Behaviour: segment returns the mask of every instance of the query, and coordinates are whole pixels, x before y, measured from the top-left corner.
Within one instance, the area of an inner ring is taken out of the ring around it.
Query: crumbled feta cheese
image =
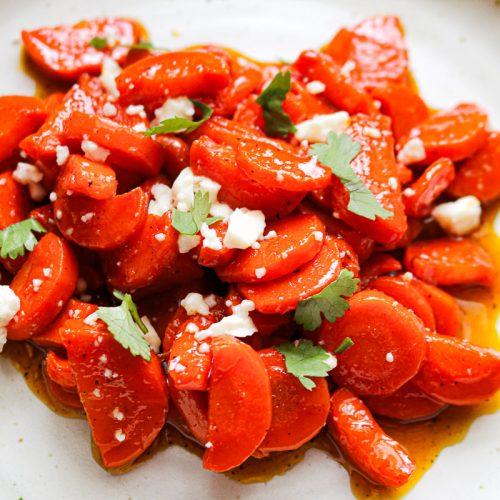
[[[222,243],[218,236],[216,230],[212,229],[205,223],[203,223],[200,229],[201,234],[203,237],[203,241],[202,246],[216,251],[221,250],[223,247]]]
[[[209,314],[209,306],[206,302],[203,296],[199,293],[191,292],[182,300],[181,300],[180,304],[186,311],[188,315],[192,315],[196,314],[205,315]]]
[[[116,420],[119,421],[123,421],[124,419],[124,414],[120,411],[118,407],[115,407],[112,413],[112,417]]]
[[[233,209],[228,205],[224,203],[218,202],[213,202],[210,208],[210,215],[216,217],[220,217],[226,220],[230,217],[233,212]]]
[[[386,361],[390,363],[394,362],[394,356],[392,352],[388,352],[386,355]]]
[[[58,166],[61,166],[65,164],[68,159],[70,155],[69,147],[65,146],[58,145],[57,147],[56,145],[56,162]]]
[[[322,241],[324,237],[324,233],[320,231],[315,231],[314,230],[313,235],[316,241]]]
[[[249,314],[249,313],[255,309],[255,306],[253,302],[249,300],[244,300],[239,304],[233,307],[233,314],[225,317],[220,321],[211,325],[206,330],[201,330],[195,334],[195,338],[200,341],[210,337],[216,337],[222,335],[230,335],[236,337],[247,337],[253,335],[257,330]]]
[[[116,83],[116,77],[121,73],[122,69],[114,59],[110,57],[105,57],[102,64],[100,79],[107,92],[115,97],[119,97],[120,94],[117,88]]]
[[[205,448],[207,448],[208,449],[213,447],[213,443],[211,441],[207,441],[205,444]]]
[[[126,436],[122,429],[117,429],[114,434],[115,439],[119,442],[123,442],[126,438]]]
[[[6,327],[18,312],[21,306],[19,297],[15,293],[9,286],[4,285],[0,285],[0,352],[2,351],[7,339],[7,331]]]
[[[425,149],[424,144],[421,139],[417,137],[418,138],[413,138],[408,141],[399,152],[397,156],[397,160],[402,163],[406,165],[418,162],[424,160],[426,157],[426,153]]]
[[[40,287],[43,283],[43,280],[39,279],[33,279],[32,282],[33,290],[36,294],[39,291]]]
[[[402,275],[402,279],[406,281],[410,281],[413,280],[414,276],[412,273],[407,271]]]
[[[98,162],[104,163],[107,159],[110,154],[109,150],[100,146],[94,142],[89,140],[83,140],[81,144],[81,148],[87,158],[93,161]]]
[[[298,164],[298,169],[302,171],[305,175],[314,179],[321,178],[319,177],[323,176],[325,171],[324,168],[318,166],[317,157],[313,156],[308,162]]]
[[[89,212],[81,216],[81,220],[83,223],[87,223],[88,222],[95,216],[95,212]]]
[[[62,215],[63,215],[61,210],[60,209],[56,210],[56,214],[55,212],[56,218],[57,220],[61,220],[62,219]]]
[[[231,248],[244,249],[248,248],[255,242],[263,237],[263,233],[265,229],[265,217],[262,211],[258,210],[249,210],[245,208],[237,208],[231,215],[229,219],[227,231],[223,241],[225,248]]]
[[[179,97],[167,99],[161,107],[156,109],[154,112],[156,119],[155,121],[158,123],[164,120],[176,117],[187,119],[192,119],[195,113],[195,108],[191,100],[185,97]]]
[[[466,235],[478,228],[481,222],[482,211],[480,201],[473,195],[460,198],[452,202],[449,202],[438,205],[432,210],[432,215],[438,223],[447,233],[458,236]]]
[[[198,347],[198,351],[203,354],[206,353],[210,352],[210,346],[208,343],[204,342],[202,342]]]
[[[49,196],[49,200],[52,202],[55,202],[57,199],[57,194],[55,192],[51,192]]]
[[[146,114],[145,109],[143,105],[129,105],[126,109],[125,111],[127,115],[132,116],[138,115],[138,116],[142,118],[146,118]]]
[[[157,241],[161,242],[165,241],[166,237],[167,236],[163,233],[158,233],[154,235],[154,237]]]
[[[371,138],[381,138],[382,136],[382,134],[380,130],[376,128],[367,126],[366,125],[363,129],[363,134]]]
[[[191,322],[186,325],[185,330],[190,333],[195,333],[199,331],[199,327],[194,323],[191,323]]]
[[[101,396],[101,392],[99,388],[97,388],[93,390],[93,395],[98,398],[102,397]]]
[[[181,171],[175,180],[172,186],[172,197],[175,207],[179,210],[187,212],[191,209],[194,199],[194,175],[191,168],[187,167]]]
[[[152,198],[150,202],[148,208],[148,213],[154,215],[161,216],[168,212],[172,207],[172,191],[168,185],[161,183],[155,183],[151,188]]]
[[[319,94],[324,92],[326,87],[324,83],[318,80],[315,80],[311,81],[306,84],[306,88],[309,93],[315,95],[315,94]]]
[[[151,349],[156,353],[160,352],[161,340],[156,331],[154,327],[147,316],[142,316],[141,319],[147,329],[147,333],[144,334],[145,339],[147,340],[150,345]]]
[[[266,235],[261,238],[262,240],[266,240],[271,239],[277,237],[277,232],[274,230],[270,230]]]
[[[35,184],[40,182],[43,178],[43,173],[34,165],[27,163],[22,162],[18,162],[16,168],[13,172],[13,178],[19,183],[24,185]]]
[[[346,78],[350,78],[351,72],[355,69],[356,65],[356,64],[353,60],[349,60],[345,62],[340,71],[340,74]]]
[[[83,321],[86,325],[93,326],[95,326],[98,319],[97,312],[94,312],[87,316]]]
[[[349,114],[344,111],[340,111],[330,114],[326,114],[318,115],[308,120],[306,120],[296,125],[296,129],[295,136],[299,141],[306,140],[313,143],[320,142],[326,142],[328,133],[330,132],[343,133],[349,124]]]
[[[141,122],[132,126],[132,129],[137,132],[145,132],[147,129],[146,125],[142,122]]]
[[[252,249],[260,249],[261,246],[259,242],[258,241],[254,243],[251,246]]]
[[[183,254],[187,253],[198,246],[202,238],[198,235],[184,235],[180,234],[178,238],[178,244],[179,254]]]
[[[102,111],[103,111],[104,116],[109,117],[115,116],[116,115],[118,111],[116,106],[110,102],[106,102],[103,107]]]
[[[49,267],[45,268],[42,269],[42,270],[44,277],[51,277],[52,273],[52,269]]]
[[[262,268],[257,268],[255,271],[255,276],[258,278],[256,279],[260,279],[265,276],[265,275],[267,271],[265,267],[260,267]]]
[[[393,191],[397,189],[399,185],[399,182],[397,178],[395,177],[390,177],[388,180],[388,184],[389,186]]]

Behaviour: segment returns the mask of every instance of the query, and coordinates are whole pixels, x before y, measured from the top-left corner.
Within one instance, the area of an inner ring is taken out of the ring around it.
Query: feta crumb
[[[114,59],[110,57],[105,57],[102,64],[100,79],[103,85],[109,94],[115,97],[119,97],[120,94],[117,88],[116,83],[116,77],[121,73],[122,69]]]
[[[168,212],[172,207],[172,191],[168,185],[161,183],[155,183],[151,188],[152,198],[148,206],[148,213],[154,215],[161,216]]]
[[[119,421],[123,421],[124,419],[124,414],[120,411],[118,407],[115,407],[112,413],[112,417],[116,420]]]
[[[16,168],[13,172],[13,178],[19,183],[24,185],[35,184],[40,182],[43,178],[43,173],[34,165],[28,163],[22,162],[18,162]]]
[[[157,241],[161,242],[165,241],[166,237],[167,236],[163,233],[158,233],[154,235],[154,237]]]
[[[98,319],[99,319],[97,313],[98,312],[94,312],[90,314],[82,321],[87,325],[91,326],[95,326]]]
[[[175,207],[179,210],[187,212],[191,209],[194,199],[194,175],[191,168],[187,167],[181,171],[175,180],[172,186],[172,197]]]
[[[397,189],[399,184],[399,182],[397,178],[395,177],[390,177],[388,180],[388,184],[389,186],[393,191]]]
[[[138,115],[141,118],[146,118],[146,114],[145,109],[143,105],[129,105],[126,109],[125,111],[127,115],[132,116]]]
[[[102,354],[99,358],[99,361],[104,364],[108,362],[107,361],[108,359],[106,354]]]
[[[452,235],[461,236],[468,234],[478,228],[481,222],[482,211],[480,201],[474,196],[470,195],[458,199],[452,202],[449,202],[438,205],[432,210],[432,215],[441,227],[448,233]]]
[[[376,128],[367,126],[366,125],[363,129],[363,134],[371,138],[381,138],[382,136],[382,134],[380,130]]]
[[[199,331],[199,327],[194,323],[191,322],[186,325],[185,330],[190,333],[195,333]]]
[[[83,140],[81,144],[81,148],[87,158],[93,161],[98,162],[105,163],[107,159],[110,154],[109,150],[100,146],[94,142],[89,140]]]
[[[255,271],[255,276],[258,278],[256,279],[260,279],[265,276],[265,275],[267,271],[265,267],[260,267],[262,268],[257,268]]]
[[[65,146],[58,145],[57,147],[56,145],[56,162],[58,166],[60,166],[64,165],[67,161],[70,155],[69,147]]]
[[[198,246],[202,238],[198,235],[179,235],[178,240],[178,244],[179,254],[183,254],[187,253]]]
[[[423,141],[417,137],[409,140],[398,153],[397,158],[398,161],[406,165],[419,162],[426,158],[426,153]]]
[[[210,346],[208,343],[204,342],[202,342],[198,347],[198,351],[203,354],[206,353],[210,352]]]
[[[56,210],[56,214],[55,212],[56,218],[57,220],[61,220],[62,219],[62,215],[63,215],[61,210],[60,209]]]
[[[32,281],[33,291],[36,293],[38,293],[39,290],[41,285],[43,284],[43,280],[39,279],[33,279]]]
[[[328,132],[343,133],[349,124],[349,114],[343,110],[335,113],[318,115],[308,120],[306,120],[296,125],[295,137],[300,141],[306,140],[314,143],[327,141]]]
[[[51,277],[52,271],[53,270],[49,267],[45,268],[42,269],[42,270],[44,277]]]
[[[21,306],[19,297],[15,293],[9,286],[4,285],[0,285],[0,351],[1,353],[7,340],[7,331],[6,327],[18,312]]]
[[[57,194],[55,192],[51,192],[49,196],[49,200],[52,202],[55,202],[57,199]]]
[[[311,81],[306,84],[306,88],[309,93],[314,95],[317,94],[323,93],[325,91],[326,85],[322,82],[318,80],[315,80]]]
[[[208,449],[213,447],[213,443],[211,441],[207,441],[205,444],[205,448],[207,448]]]
[[[218,236],[216,230],[212,229],[205,223],[203,223],[200,229],[201,234],[203,237],[203,241],[202,246],[216,251],[221,250],[223,247],[222,243]]]
[[[159,353],[161,344],[161,340],[156,331],[154,327],[147,316],[142,316],[141,319],[147,329],[147,333],[144,334],[145,339],[147,340],[151,348],[155,353]]]
[[[277,237],[277,232],[274,230],[270,230],[266,235],[261,238],[261,240],[266,240],[271,239]]]
[[[228,205],[224,203],[218,202],[213,202],[210,208],[210,215],[216,217],[220,217],[226,220],[230,217],[233,212],[233,209]]]
[[[196,314],[205,315],[209,314],[209,306],[206,302],[203,296],[199,293],[191,292],[182,300],[181,300],[180,304],[186,311],[188,315],[192,315]]]
[[[319,178],[324,175],[325,171],[322,167],[318,166],[317,157],[313,156],[308,162],[298,164],[298,168],[307,176],[315,179]]]
[[[322,241],[324,237],[324,233],[320,231],[315,231],[314,230],[313,235],[316,241]]]
[[[97,388],[93,390],[93,395],[98,398],[102,397],[101,396],[101,392],[99,388]]]
[[[254,242],[251,246],[252,249],[260,249],[261,246],[259,242],[257,241],[258,242]]]
[[[87,223],[88,222],[95,216],[95,212],[89,212],[81,216],[81,220],[83,223]]]
[[[349,60],[345,62],[340,71],[340,74],[346,78],[350,78],[351,72],[355,69],[356,65],[355,61]]]
[[[227,231],[223,243],[226,248],[231,248],[244,249],[248,248],[259,239],[263,237],[263,233],[265,228],[265,217],[262,211],[258,210],[249,210],[245,208],[237,208],[231,215],[229,219]]]
[[[412,281],[414,277],[414,275],[410,272],[406,271],[402,276],[402,279],[405,281]]]
[[[118,111],[116,106],[110,102],[106,102],[103,107],[103,112],[104,116],[109,117],[115,116],[116,115]]]
[[[146,125],[142,122],[141,122],[132,126],[132,129],[137,132],[145,132],[147,129]]]
[[[126,438],[126,436],[122,429],[117,429],[114,434],[115,439],[119,442],[123,442]]]
[[[392,352],[388,352],[386,355],[386,361],[390,363],[394,362],[394,356]]]
[[[170,98],[166,100],[162,106],[154,111],[155,117],[155,122],[158,123],[164,120],[176,117],[187,119],[192,119],[195,113],[195,108],[191,100],[185,97],[179,97],[175,98]]]

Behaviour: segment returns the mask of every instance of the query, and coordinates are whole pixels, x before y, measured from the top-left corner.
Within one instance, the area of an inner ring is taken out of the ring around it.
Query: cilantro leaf
[[[8,257],[14,259],[25,254],[25,250],[32,251],[38,242],[36,237],[34,236],[33,231],[40,233],[47,233],[46,229],[36,220],[31,218],[11,225],[0,231],[0,257],[4,258]]]
[[[307,377],[326,377],[332,368],[332,364],[328,362],[332,357],[325,349],[319,346],[315,346],[310,340],[302,340],[294,343],[290,342],[281,344],[276,348],[284,355],[287,372],[297,377],[302,384],[306,389],[311,390],[316,386],[315,382]]]
[[[184,212],[174,208],[172,211],[172,226],[180,233],[186,235],[194,235],[198,233],[203,223],[210,225],[222,219],[219,217],[208,217],[211,205],[208,192],[197,191],[194,195],[194,199],[193,206],[190,212]]]
[[[112,293],[122,301],[120,305],[115,307],[99,307],[96,312],[98,318],[104,322],[115,339],[119,343],[126,349],[130,351],[133,356],[139,356],[147,361],[151,361],[151,349],[149,344],[144,335],[148,330],[140,318],[135,304],[129,294],[124,294],[116,290]]]
[[[341,354],[348,350],[348,349],[354,345],[354,343],[350,337],[345,337],[341,343],[339,345],[334,351],[335,354]]]
[[[189,133],[195,130],[210,118],[213,113],[213,109],[199,101],[191,100],[195,107],[199,109],[202,113],[202,117],[198,120],[194,120],[178,117],[171,118],[161,121],[159,126],[152,127],[145,131],[145,136],[150,136],[158,134],[179,133]]]
[[[319,327],[322,321],[322,314],[329,321],[333,323],[338,318],[343,317],[346,310],[350,307],[344,297],[349,297],[356,292],[359,279],[354,279],[351,271],[343,269],[336,280],[330,284],[317,294],[299,302],[294,315],[294,321],[303,326],[305,330],[312,331]]]
[[[359,154],[360,148],[360,144],[356,142],[347,134],[337,134],[330,132],[327,137],[327,144],[314,144],[310,150],[310,154],[317,157],[320,163],[325,166],[331,168],[333,174],[337,176],[349,193],[350,197],[348,206],[348,210],[356,214],[374,221],[377,216],[384,219],[393,216],[393,213],[383,208],[373,194],[363,183],[351,167],[350,162]]]
[[[108,42],[107,38],[103,37],[95,36],[97,37],[93,37],[90,41],[88,45],[98,50],[103,50],[107,48],[108,46]]]
[[[280,136],[285,137],[290,133],[294,133],[296,129],[291,120],[289,115],[283,110],[283,102],[290,89],[291,75],[290,70],[285,73],[277,73],[271,82],[258,97],[255,101],[262,107],[266,134],[270,136]]]

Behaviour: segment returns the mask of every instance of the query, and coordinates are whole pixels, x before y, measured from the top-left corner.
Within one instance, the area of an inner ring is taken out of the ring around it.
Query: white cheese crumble
[[[158,242],[162,242],[165,241],[166,237],[167,236],[163,233],[158,233],[154,235],[154,237]]]
[[[0,352],[2,351],[4,346],[7,341],[7,326],[12,319],[18,312],[21,306],[19,297],[15,293],[9,286],[4,285],[0,285]]]
[[[148,213],[154,215],[161,216],[168,212],[172,207],[172,191],[170,187],[165,184],[161,183],[155,183],[151,188],[152,198],[149,203],[148,208]]]
[[[49,196],[49,200],[52,202],[55,202],[57,199],[58,198],[56,193],[55,192],[51,192]]]
[[[425,147],[423,142],[420,138],[416,137],[409,140],[398,153],[397,158],[398,161],[406,165],[418,162],[423,160],[426,158],[426,154]]]
[[[257,279],[260,279],[265,276],[265,275],[267,271],[265,267],[260,267],[262,268],[257,268],[255,271],[255,275]]]
[[[308,162],[298,164],[298,169],[302,171],[305,175],[314,179],[319,178],[324,175],[324,169],[318,166],[317,157],[313,156]]]
[[[154,121],[158,123],[167,119],[177,117],[191,120],[195,113],[195,108],[191,100],[185,97],[179,97],[167,99],[161,107],[156,109],[154,112],[156,119]]]
[[[482,211],[480,201],[474,196],[470,195],[458,199],[452,202],[449,202],[438,205],[432,210],[432,215],[441,227],[449,234],[459,236],[465,235],[473,231],[478,228],[481,222]]]
[[[346,78],[350,78],[351,72],[355,69],[356,65],[356,64],[353,60],[349,60],[345,62],[340,71],[340,74]]]
[[[101,71],[100,80],[107,92],[115,97],[119,97],[120,94],[117,88],[116,83],[116,77],[118,77],[122,70],[118,64],[113,58],[109,57],[105,57],[103,61]]]
[[[143,105],[129,105],[126,109],[125,111],[127,115],[132,116],[138,116],[142,118],[146,118],[146,114],[145,109]]]
[[[115,407],[112,413],[112,417],[116,420],[119,421],[123,421],[124,419],[124,414],[120,411],[118,407]]]
[[[210,346],[208,343],[204,342],[202,342],[198,347],[198,351],[203,354],[210,352]]]
[[[155,353],[159,353],[161,345],[161,340],[156,331],[154,327],[147,316],[142,316],[141,319],[147,329],[147,333],[143,335],[150,345],[151,348]]]
[[[363,134],[371,138],[381,138],[382,136],[382,134],[380,130],[376,128],[368,126],[365,126],[363,129]]]
[[[87,158],[92,161],[104,163],[107,159],[110,154],[109,150],[100,146],[94,142],[89,140],[83,140],[81,144],[81,148]]]
[[[343,110],[335,113],[318,115],[308,120],[306,120],[296,125],[295,137],[300,141],[306,140],[313,143],[322,142],[326,142],[328,133],[330,132],[343,133],[349,125],[349,114]]]
[[[245,249],[250,247],[254,243],[263,237],[266,224],[263,212],[259,210],[249,210],[245,208],[237,208],[229,218],[227,231],[223,241],[225,248],[230,248]]]
[[[119,442],[123,442],[126,438],[126,436],[122,429],[117,429],[114,434],[115,439]]]
[[[33,279],[32,282],[33,290],[36,294],[40,289],[40,287],[43,283],[43,280],[39,279]]]
[[[394,362],[394,356],[392,352],[388,352],[386,355],[386,361],[390,363]]]
[[[68,159],[70,155],[69,147],[65,146],[58,145],[57,147],[56,145],[56,162],[58,166],[61,166],[65,164]]]
[[[51,277],[52,273],[52,269],[49,267],[45,268],[42,269],[42,270],[44,277]]]
[[[179,254],[183,254],[187,253],[198,246],[202,238],[198,235],[179,235],[178,240],[178,244]]]
[[[318,80],[315,80],[311,81],[306,84],[306,88],[309,93],[315,95],[315,94],[319,94],[324,92],[326,87],[324,83]]]
[[[218,236],[216,230],[212,229],[205,223],[203,223],[200,229],[201,234],[203,238],[202,246],[216,251],[221,250],[223,247],[222,243]]]
[[[230,217],[233,212],[233,209],[228,205],[224,203],[218,202],[213,202],[210,208],[210,215],[211,215],[215,217],[220,217],[226,220]]]
[[[181,300],[180,304],[186,311],[188,315],[200,314],[201,315],[208,315],[210,310],[209,306],[202,295],[198,293],[192,292],[187,294],[185,298]]]
[[[23,162],[18,162],[16,168],[13,172],[13,176],[14,180],[23,185],[27,185],[32,199],[36,201],[41,201],[46,195],[45,189],[39,184],[43,178],[43,173],[34,165]]]
[[[324,237],[324,233],[320,231],[314,231],[313,234],[315,240],[318,241],[322,241]]]
[[[81,216],[81,220],[83,223],[87,223],[88,222],[95,216],[95,212],[89,212]]]
[[[92,312],[94,313],[89,314],[83,321],[86,325],[93,326],[95,326],[97,322],[98,318],[97,312]]]
[[[115,116],[117,114],[118,110],[116,106],[110,102],[106,102],[103,107],[102,111],[103,111],[104,116],[109,117]]]

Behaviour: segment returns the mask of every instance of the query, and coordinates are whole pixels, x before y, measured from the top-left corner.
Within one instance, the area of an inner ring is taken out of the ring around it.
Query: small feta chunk
[[[175,180],[172,186],[172,197],[174,205],[177,209],[186,212],[188,212],[192,207],[194,199],[194,175],[191,168],[187,167],[181,171]]]
[[[104,104],[102,111],[105,117],[111,117],[116,115],[118,111],[116,106],[110,102],[109,101]]]
[[[295,137],[300,141],[306,140],[313,143],[321,142],[326,143],[328,132],[343,133],[349,125],[349,114],[344,111],[335,112],[335,113],[318,115],[308,120],[306,120],[296,125]]]
[[[156,109],[154,112],[156,118],[155,122],[159,123],[164,120],[176,117],[191,120],[195,113],[195,108],[191,100],[185,97],[178,97],[176,98],[168,98],[161,107]]]
[[[421,161],[426,158],[426,153],[423,141],[417,137],[409,140],[398,153],[397,158],[398,161],[406,165],[416,163]]]
[[[118,77],[122,70],[116,61],[112,58],[106,56],[103,61],[101,71],[100,79],[103,85],[108,93],[115,97],[119,97],[119,92],[116,85],[116,78]]]
[[[481,222],[482,211],[480,201],[474,196],[470,195],[458,199],[452,202],[449,202],[438,205],[432,210],[432,215],[441,227],[449,234],[459,236],[465,235],[473,231],[478,228]]]
[[[122,421],[124,420],[124,416],[123,412],[120,411],[118,407],[115,407],[112,413],[112,417],[116,420],[118,421]]]
[[[245,249],[249,247],[258,240],[262,238],[266,226],[265,217],[262,211],[258,210],[249,210],[245,208],[238,208],[230,215],[227,230],[223,243],[226,248],[230,248]]]
[[[61,166],[65,164],[68,159],[70,155],[69,147],[65,146],[58,145],[57,147],[56,145],[56,162],[58,166]]]
[[[322,241],[324,237],[324,233],[322,231],[318,231],[318,230],[313,232],[313,235],[316,241]]]
[[[313,156],[308,162],[300,163],[298,167],[305,175],[314,179],[319,178],[323,176],[325,172],[324,168],[320,167],[317,162],[317,157]]]
[[[221,250],[223,247],[221,240],[219,238],[215,229],[211,229],[206,223],[203,223],[200,229],[201,234],[203,238],[202,246],[216,251]]]
[[[315,94],[319,94],[324,92],[326,87],[324,83],[318,80],[315,80],[311,81],[306,84],[306,88],[309,93],[315,95]]]
[[[161,340],[156,331],[154,327],[147,316],[142,316],[141,319],[147,329],[147,333],[144,334],[145,339],[147,340],[151,348],[155,353],[159,353],[161,344]]]
[[[381,138],[382,136],[382,134],[380,130],[376,128],[368,126],[365,126],[363,129],[363,134],[371,138]]]
[[[88,222],[95,216],[95,212],[89,212],[81,216],[81,220],[83,223],[87,223]]]
[[[83,140],[81,144],[81,148],[85,155],[88,159],[96,162],[105,163],[110,153],[109,150],[100,146],[94,142],[89,140]]]
[[[179,254],[183,254],[187,253],[198,246],[202,238],[198,235],[179,235],[178,240],[178,244]]]
[[[388,352],[386,355],[386,361],[390,363],[393,363],[394,361],[394,356],[392,352]]]
[[[43,173],[34,165],[28,163],[22,162],[18,162],[16,168],[13,172],[13,178],[19,183],[24,185],[35,184],[40,182],[43,178]]]
[[[12,319],[17,314],[20,309],[20,299],[10,287],[6,285],[0,285],[0,327],[6,327]]]
[[[267,271],[265,267],[260,267],[255,270],[255,275],[257,279],[260,279],[264,277]]]
[[[161,183],[155,183],[151,188],[152,198],[149,203],[148,208],[148,213],[154,215],[161,216],[168,212],[172,207],[172,191],[170,187],[165,184]]]
[[[119,442],[123,442],[126,438],[126,436],[122,429],[117,429],[114,434],[115,439]]]
[[[351,60],[347,60],[342,67],[340,71],[340,74],[346,78],[350,78],[351,72],[355,69],[356,65],[356,63],[355,62]]]
[[[146,118],[146,114],[145,109],[143,105],[129,105],[126,109],[125,111],[127,115],[132,116],[136,116],[136,115],[142,118]]]
[[[228,205],[224,203],[219,202],[215,202],[211,205],[209,214],[215,217],[220,217],[227,220],[231,215],[233,213],[233,209]]]
[[[191,292],[182,300],[181,300],[180,304],[186,311],[188,315],[192,315],[196,314],[205,315],[209,314],[210,309],[203,296],[199,293]]]

